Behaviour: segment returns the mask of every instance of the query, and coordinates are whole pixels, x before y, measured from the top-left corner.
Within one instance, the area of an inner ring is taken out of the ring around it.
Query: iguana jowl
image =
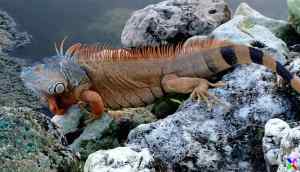
[[[164,46],[148,47],[128,49],[113,49],[96,45],[82,45],[79,43],[72,46],[64,53],[62,41],[60,51],[57,50],[57,55],[44,64],[40,64],[23,70],[21,76],[27,86],[38,94],[48,105],[50,110],[55,114],[61,115],[72,105],[80,102],[84,102],[90,105],[92,113],[98,118],[106,108],[111,109],[119,109],[125,107],[134,107],[143,106],[151,103],[157,98],[161,97],[166,93],[172,92],[181,93],[191,93],[192,98],[205,100],[204,101],[209,102],[209,97],[215,99],[215,96],[208,93],[208,87],[218,87],[224,85],[221,83],[211,83],[203,78],[208,78],[237,64],[247,64],[254,63],[266,66],[281,76],[284,80],[288,81],[297,92],[300,92],[300,79],[296,76],[291,74],[278,62],[269,55],[261,50],[243,45],[234,44],[226,41],[216,40],[206,40],[202,41],[195,41],[185,46],[180,44],[176,46]]]

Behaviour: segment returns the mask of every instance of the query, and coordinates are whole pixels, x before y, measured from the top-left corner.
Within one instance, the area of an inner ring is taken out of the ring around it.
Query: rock
[[[120,144],[117,138],[118,132],[118,128],[114,120],[106,114],[104,114],[101,118],[92,122],[85,127],[79,137],[75,139],[73,143],[68,146],[75,152],[79,152],[82,159],[86,159],[88,155],[100,149],[106,149],[113,148],[119,146],[120,146]]]
[[[294,75],[300,76],[300,53],[298,52],[290,52],[288,55],[288,63],[286,67],[288,71],[289,71]],[[290,84],[286,83],[285,84],[283,88],[284,89],[293,97],[295,98],[296,102],[296,107],[298,107],[298,105],[300,102],[300,94],[295,91],[291,86]]]
[[[0,10],[0,52],[3,51],[9,51],[13,49],[14,48],[26,45],[26,44],[30,43],[30,35],[25,32],[18,32],[16,28],[16,24],[14,20],[5,12]]]
[[[63,116],[54,116],[52,120],[60,129],[63,134],[65,135],[72,150],[76,152],[80,153],[82,159],[85,160],[88,154],[92,153],[100,149],[104,149],[113,148],[118,146],[126,141],[129,131],[137,126],[141,124],[152,122],[156,120],[155,116],[150,112],[149,108],[133,108],[125,109],[117,111],[112,111],[116,114],[120,114],[119,118],[114,120],[106,114],[100,119],[87,124],[86,126],[83,122],[89,118],[89,114],[87,114],[85,110],[81,110],[77,105],[73,105]]]
[[[289,22],[298,33],[300,34],[300,26],[299,28],[300,24],[300,2],[297,0],[287,0],[288,6],[289,18]]]
[[[85,172],[134,172],[155,172],[155,170],[153,164],[154,160],[152,156],[147,149],[135,150],[133,150],[127,147],[119,147],[114,149],[108,150],[101,150],[94,153],[90,155],[89,156],[85,164],[84,171]]]
[[[0,110],[0,167],[1,171],[49,171],[53,172],[60,171],[71,171],[77,162],[74,154],[64,145],[65,139],[59,131],[53,126],[48,117],[41,113],[36,112],[29,108],[16,108],[1,106]]]
[[[230,18],[230,11],[226,3],[222,0],[167,0],[156,4],[150,5],[141,10],[135,11],[127,22],[123,30],[121,38],[122,44],[127,47],[133,47],[149,45],[157,45],[163,43],[175,43],[186,39],[194,35],[208,34],[219,25],[229,20]]]
[[[294,114],[290,97],[277,90],[275,86],[275,78],[273,74],[263,66],[253,64],[246,66],[239,66],[231,73],[225,75],[222,80],[226,82],[226,86],[222,88],[211,89],[209,93],[214,93],[225,104],[216,104],[211,111],[207,110],[207,106],[202,101],[199,105],[189,100],[174,114],[156,122],[139,126],[130,132],[128,139],[128,147],[148,148],[156,160],[163,161],[170,171],[175,170],[180,171],[217,171],[221,169],[224,171],[234,171],[238,169],[242,171],[265,171],[261,141],[263,134],[263,127],[267,120],[275,117],[288,118],[292,118]]]
[[[200,35],[198,36],[194,36],[190,38],[185,41],[183,47],[187,47],[191,45],[192,45],[193,42],[200,42],[205,40],[210,39],[210,37],[205,35]]]
[[[266,161],[269,166],[274,165],[278,166],[277,172],[284,172],[288,171],[295,172],[297,171],[292,165],[294,164],[292,163],[295,159],[295,167],[298,168],[300,167],[300,127],[298,123],[296,127],[292,128],[285,121],[278,119],[272,119],[267,122],[265,129],[265,134],[263,140],[263,145],[265,156]]]
[[[158,118],[156,119],[162,119],[176,112],[179,107],[189,96],[188,94],[169,94],[157,99],[153,105],[151,112]]]
[[[31,92],[24,87],[23,83],[20,78],[20,73],[22,66],[26,65],[25,61],[18,59],[14,57],[9,57],[7,54],[3,53],[19,46],[22,46],[30,42],[30,37],[26,32],[21,33],[16,30],[16,24],[14,21],[7,13],[0,10],[0,69],[1,67],[0,74],[0,81],[1,85],[0,90],[0,106],[21,107],[30,107],[34,109],[42,110],[43,109],[38,101],[37,97],[33,96]]]
[[[115,111],[112,112],[120,115],[116,121],[119,129],[118,136],[118,140],[122,142],[122,143],[126,142],[127,137],[130,131],[131,130],[139,125],[148,123],[153,122],[157,120],[156,116],[154,116],[151,112],[152,105],[148,105],[150,106],[135,108],[126,108],[121,110]]]
[[[287,133],[290,129],[289,125],[285,122],[279,119],[270,119],[265,126],[265,134],[263,140],[263,147],[265,155],[265,159],[269,165],[278,165],[278,159],[280,144],[282,139]]]
[[[63,116],[57,115],[52,118],[51,121],[57,125],[61,130],[64,135],[68,134],[69,133],[75,132],[77,131],[80,124],[80,121],[84,114],[84,113],[81,112],[79,107],[76,105],[74,106],[73,106],[69,109],[68,110]]]
[[[258,12],[251,8],[245,3],[241,3],[237,9],[232,19],[228,22],[218,27],[210,34],[210,38],[220,39],[225,40],[229,40],[233,42],[242,44],[251,45],[259,48],[263,48],[276,55],[278,60],[283,63],[285,62],[283,55],[287,55],[288,51],[287,45],[280,39],[276,35],[281,33],[287,26],[287,22],[279,20],[272,19],[264,16]]]
[[[30,90],[26,89],[21,80],[19,76],[20,76],[21,69],[24,64],[25,64],[23,61],[19,60],[14,57],[9,57],[8,55],[0,53],[0,81],[1,85],[0,90],[0,106],[21,107],[30,107],[36,110],[43,110],[43,109],[38,100],[33,94]]]

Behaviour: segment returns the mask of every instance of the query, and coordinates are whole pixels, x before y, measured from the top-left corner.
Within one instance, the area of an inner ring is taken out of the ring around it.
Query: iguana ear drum
[[[55,88],[54,86],[54,91],[56,94],[60,94],[64,92],[65,91],[65,87],[63,83],[56,83]]]
[[[58,82],[54,84],[51,84],[48,88],[48,92],[50,95],[59,94],[63,93],[65,91],[65,87],[63,83],[62,82]]]

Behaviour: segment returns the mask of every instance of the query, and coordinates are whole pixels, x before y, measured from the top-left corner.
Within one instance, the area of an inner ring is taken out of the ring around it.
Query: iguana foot
[[[193,100],[197,100],[199,102],[203,99],[207,104],[210,109],[212,108],[212,104],[219,103],[220,103],[225,105],[225,103],[221,102],[216,96],[208,92],[209,87],[213,87],[214,88],[218,87],[222,87],[226,85],[224,82],[211,83],[206,79],[201,78],[185,77],[178,77],[178,76],[174,74],[170,74],[163,77],[162,81],[162,85],[165,92],[170,93],[174,92],[177,93],[181,93],[185,94],[190,93]]]
[[[204,100],[206,103],[209,110],[211,110],[213,105],[216,104],[226,104],[221,101],[215,95],[208,92],[209,85],[210,86],[214,88],[226,86],[224,82],[213,83],[207,82],[202,82],[192,91],[191,96],[192,100],[196,101],[199,103]]]
[[[96,115],[91,112],[86,111],[85,113],[89,114],[88,115],[88,120],[87,118],[84,122],[85,125],[87,125],[91,123],[96,120],[101,118],[101,115]]]
[[[118,120],[124,115],[123,112],[119,111],[108,111],[109,116],[113,118],[114,120]]]

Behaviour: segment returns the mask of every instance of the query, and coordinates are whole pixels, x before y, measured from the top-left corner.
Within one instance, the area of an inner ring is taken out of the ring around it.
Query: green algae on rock
[[[94,152],[100,149],[107,149],[115,147],[120,146],[120,145],[117,139],[117,126],[113,119],[107,115],[105,113],[101,119],[95,120],[85,127],[83,133],[70,145],[69,145],[71,149],[75,152],[79,152],[82,159],[86,159],[89,154]]]
[[[19,107],[27,106],[25,107],[30,107],[36,109],[42,108],[41,107],[41,106],[37,99],[30,91],[25,88],[19,76],[22,66],[22,61],[12,57],[9,57],[8,55],[0,53],[0,81],[1,85],[0,90],[0,105],[2,106]]]
[[[24,45],[30,43],[30,35],[29,35],[25,32],[18,32],[16,29],[16,24],[13,18],[9,16],[6,12],[0,10],[0,52],[4,50],[5,51],[9,51],[16,47],[19,47]]]
[[[86,110],[82,110],[77,106],[75,105],[68,110],[64,116],[56,116],[52,118],[52,122],[53,122],[59,127],[63,134],[67,136],[69,146],[74,152],[78,152],[82,160],[85,160],[89,154],[99,150],[100,149],[108,149],[116,147],[122,145],[126,141],[129,131],[139,125],[156,121],[155,117],[150,111],[150,107],[144,108],[131,108],[125,109],[118,111],[114,111],[114,113],[120,114],[120,118],[113,120],[109,115],[105,114],[101,118],[91,122],[86,125],[82,122],[89,119],[89,115]]]
[[[76,162],[76,157],[71,151],[62,144],[65,140],[63,136],[57,131],[50,121],[50,119],[43,114],[36,112],[29,108],[20,108],[0,107],[0,169],[3,171],[32,171],[30,172],[39,171],[69,171]]]

